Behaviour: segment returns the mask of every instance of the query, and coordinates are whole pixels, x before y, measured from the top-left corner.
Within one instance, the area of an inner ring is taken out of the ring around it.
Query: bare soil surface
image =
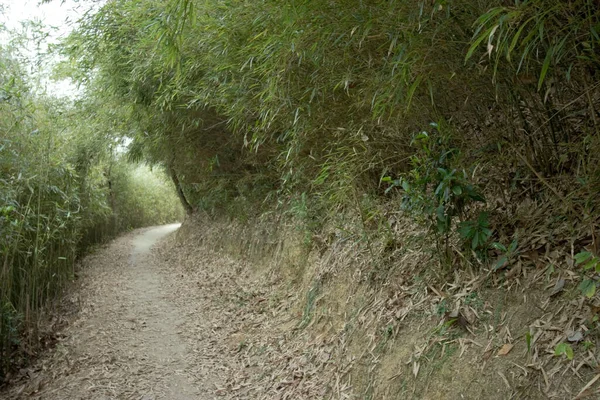
[[[204,386],[209,380],[202,380],[195,374],[199,371],[191,366],[190,348],[182,336],[180,327],[187,315],[173,300],[177,293],[177,286],[173,284],[172,277],[157,263],[151,248],[160,239],[177,229],[180,225],[169,225],[160,227],[139,230],[120,238],[87,258],[78,287],[70,300],[80,306],[79,316],[63,332],[64,340],[51,352],[25,373],[27,379],[4,394],[5,398],[68,399],[209,399]]]

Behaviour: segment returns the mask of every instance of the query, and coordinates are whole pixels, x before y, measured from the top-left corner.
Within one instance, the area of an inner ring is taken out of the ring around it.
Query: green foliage
[[[578,288],[585,296],[589,298],[593,297],[596,292],[596,288],[597,284],[595,280],[587,278],[586,278],[579,284]]]
[[[600,272],[600,258],[596,257],[592,252],[583,251],[575,255],[576,264],[582,266],[584,270],[593,270],[597,273]]]
[[[582,64],[596,69],[600,64],[600,59],[597,50],[600,45],[600,13],[597,2],[593,0],[585,0],[577,2],[566,2],[558,0],[533,0],[518,2],[513,6],[494,7],[479,17],[474,24],[476,29],[466,59],[470,58],[481,44],[486,44],[487,48],[486,56],[494,57],[494,75],[499,69],[502,56],[509,63],[516,62],[515,70],[518,73],[524,70],[531,70],[538,75],[537,90],[540,90],[552,71],[567,73],[565,78],[570,79],[571,71],[576,64]]]
[[[377,257],[377,243],[392,243],[389,213],[408,212],[435,237],[443,259],[454,263],[452,240],[483,257],[497,230],[502,237],[512,237],[518,226],[513,206],[525,200],[541,204],[554,196],[566,200],[568,211],[552,210],[557,219],[594,224],[600,185],[600,138],[598,69],[599,13],[595,0],[462,1],[329,1],[112,0],[85,15],[77,29],[59,46],[65,61],[55,70],[58,77],[70,77],[85,88],[85,100],[72,107],[32,97],[18,61],[2,52],[0,82],[1,218],[6,255],[26,265],[39,265],[54,258],[57,265],[73,265],[71,251],[80,243],[92,243],[118,230],[173,218],[176,212],[159,213],[149,210],[174,210],[164,179],[152,180],[141,170],[132,171],[119,154],[125,136],[133,139],[126,152],[129,160],[148,163],[154,170],[165,171],[187,213],[200,212],[247,221],[266,211],[283,210],[302,225],[309,242],[328,220],[342,226],[344,235],[368,247],[372,257]],[[496,270],[514,262],[519,252],[516,239],[508,245],[491,244],[499,253]],[[361,216],[358,228],[341,223],[349,214]],[[139,179],[149,182],[155,197],[149,196]],[[439,120],[417,136],[414,129]],[[589,295],[596,286],[588,281],[582,289]],[[58,237],[60,248],[47,255]],[[403,198],[400,208],[395,202],[396,191]]]
[[[532,339],[532,335],[530,331],[527,331],[525,337],[527,349],[527,354],[530,354],[531,350]]]
[[[387,192],[398,185],[403,189],[404,195],[402,204],[403,208],[417,213],[421,213],[431,220],[432,229],[440,234],[446,234],[450,232],[455,217],[465,218],[467,207],[476,202],[485,202],[484,198],[468,180],[466,172],[455,169],[453,165],[457,163],[460,153],[458,149],[450,146],[448,135],[444,135],[440,132],[438,124],[432,123],[433,132],[423,131],[416,135],[411,142],[417,151],[410,157],[412,170],[399,179],[393,180],[389,177],[384,177],[382,181],[390,183]],[[479,222],[484,225],[484,217],[480,217]]]
[[[488,218],[488,213],[480,212],[475,220],[466,220],[470,210],[477,203],[482,203],[486,201],[473,184],[469,183],[466,172],[452,167],[460,162],[460,151],[449,144],[450,137],[441,132],[438,124],[432,123],[432,132],[422,131],[415,136],[411,143],[416,151],[410,158],[412,169],[396,180],[392,180],[389,176],[381,179],[389,184],[386,193],[398,186],[403,192],[402,208],[410,211],[418,217],[423,217],[435,234],[444,236],[447,243],[449,235],[455,228],[467,245],[473,250],[483,248],[492,234]],[[454,223],[457,218],[461,220],[458,224]]]
[[[588,272],[590,271],[596,274],[600,272],[600,258],[596,256],[591,252],[585,251],[575,254],[575,261],[577,266],[583,267],[584,271]],[[597,284],[597,279],[585,277],[579,286],[579,290],[587,297],[590,298],[594,296],[596,292]]]
[[[314,314],[314,309],[318,298],[321,293],[322,285],[320,280],[315,280],[315,281],[310,289],[307,293],[306,298],[306,303],[303,312],[302,319],[297,329],[303,329],[309,325],[313,318]]]
[[[73,278],[76,258],[90,246],[105,240],[126,229],[178,220],[183,216],[172,186],[162,175],[128,165],[118,151],[122,140],[117,131],[120,115],[113,110],[106,112],[85,101],[74,103],[38,95],[31,89],[24,67],[15,55],[15,50],[8,45],[0,48],[0,381],[9,366],[21,364],[22,350],[33,353],[39,339],[37,329],[44,309]]]
[[[125,229],[182,218],[178,200],[188,213],[199,211],[248,221],[265,210],[282,209],[302,224],[308,242],[328,220],[341,221],[350,213],[360,215],[361,227],[347,236],[368,246],[372,258],[377,256],[374,243],[391,241],[387,210],[408,212],[445,246],[444,257],[451,261],[449,241],[454,240],[481,255],[493,240],[502,208],[526,198],[540,200],[559,193],[553,185],[563,184],[574,209],[597,210],[600,166],[597,74],[600,12],[594,0],[571,2],[552,0],[465,2],[399,0],[386,2],[325,1],[112,0],[85,15],[77,29],[60,45],[65,61],[54,71],[57,77],[69,77],[84,86],[85,99],[72,104],[34,95],[15,48],[0,47],[0,357],[6,367],[19,334],[35,327],[36,313],[72,278],[74,258],[87,247]],[[509,245],[491,244],[499,253],[496,270],[514,262],[519,250],[515,239]],[[316,284],[309,294],[303,324],[308,324],[320,289]],[[578,255],[577,264],[597,273],[597,257]],[[588,296],[594,296],[597,281],[587,277],[579,287]],[[123,154],[126,136],[132,139],[126,158],[153,166],[131,167]],[[402,195],[402,205],[387,204],[395,191]],[[414,131],[431,121],[441,121],[415,136]]]
[[[595,82],[598,13],[591,0],[568,4],[557,0],[469,2],[337,2],[335,7],[324,1],[275,1],[115,0],[90,13],[62,46],[67,72],[108,108],[123,108],[127,116],[125,129],[134,139],[128,155],[164,167],[173,178],[188,212],[199,211],[246,220],[274,208],[285,209],[305,223],[308,239],[327,219],[335,220],[350,212],[360,213],[363,232],[352,236],[370,246],[374,236],[387,234],[379,208],[365,206],[365,197],[375,204],[383,200],[382,181],[403,194],[403,207],[447,245],[454,237],[483,257],[495,230],[496,210],[485,202],[483,193],[508,205],[528,196],[547,196],[537,179],[561,176],[582,188],[572,198],[596,204],[598,157],[597,86]],[[414,129],[431,121],[443,121],[413,137]],[[506,249],[499,262],[505,265],[513,255]],[[502,185],[510,179],[514,186],[507,193]],[[517,190],[526,181],[530,190]]]
[[[472,250],[480,249],[486,247],[488,241],[492,234],[492,230],[490,229],[489,216],[488,212],[481,212],[476,221],[464,221],[459,224],[458,229],[462,239],[466,241],[470,246]]]
[[[111,172],[111,188],[114,194],[114,204],[111,208],[117,217],[117,232],[145,226],[151,224],[155,225],[164,224],[183,219],[182,211],[174,194],[173,185],[162,171],[158,170],[153,171],[144,165],[134,167],[124,162],[116,163]]]
[[[564,355],[566,356],[568,360],[572,360],[574,356],[573,348],[572,348],[570,344],[566,343],[560,343],[555,347],[555,352],[553,353],[557,356]]]
[[[491,247],[497,250],[501,253],[499,257],[496,261],[493,268],[494,270],[498,270],[503,268],[507,266],[507,265],[511,265],[515,258],[518,254],[518,242],[515,238],[508,246],[508,247],[501,243],[497,242],[492,243]]]

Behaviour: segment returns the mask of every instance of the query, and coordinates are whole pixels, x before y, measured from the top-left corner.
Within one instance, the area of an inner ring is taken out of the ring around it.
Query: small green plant
[[[483,299],[479,296],[478,292],[470,292],[464,299],[464,304],[472,307],[476,309],[476,310],[480,310],[484,308],[484,303]]]
[[[548,282],[551,280],[552,273],[553,275],[556,269],[554,265],[555,264],[549,264],[547,268],[545,274],[547,283]]]
[[[394,327],[392,324],[388,324],[384,330],[384,336],[386,340],[387,340],[391,339],[394,333]]]
[[[573,360],[574,355],[573,350],[573,349],[570,344],[566,343],[559,343],[555,348],[554,356],[559,356],[564,355],[566,356],[568,360]]]
[[[462,238],[471,249],[474,250],[482,248],[486,245],[492,233],[489,222],[489,214],[486,212],[480,212],[476,221],[464,221],[459,224],[458,230]]]
[[[446,299],[442,299],[436,306],[436,313],[439,317],[443,316],[448,312],[449,308],[448,303]]]
[[[484,198],[475,190],[474,186],[468,183],[466,177],[466,172],[454,169],[438,168],[437,182],[435,182],[434,201],[437,206],[435,210],[436,221],[436,225],[438,233],[446,233],[450,231],[454,217],[459,217],[464,215],[466,206],[471,203],[476,202],[485,202]],[[479,232],[475,231],[474,235],[477,236]],[[482,218],[478,218],[479,223]]]
[[[455,227],[470,248],[476,249],[482,247],[487,241],[491,235],[487,213],[479,213],[476,219],[472,221],[466,219],[469,213],[469,207],[476,203],[484,203],[485,199],[473,184],[469,183],[466,171],[453,168],[460,153],[459,149],[452,146],[450,142],[450,137],[442,132],[438,123],[431,123],[432,128],[431,132],[422,131],[415,135],[411,143],[416,152],[411,157],[411,171],[397,179],[393,179],[389,176],[382,178],[382,182],[386,182],[390,185],[385,191],[388,192],[397,187],[401,188],[404,194],[401,207],[424,219],[433,233],[444,238],[447,254],[449,237]],[[462,221],[457,225],[455,219]]]
[[[581,343],[583,347],[584,350],[587,351],[594,347],[596,345],[591,341],[587,340]]]
[[[238,353],[242,351],[243,350],[248,347],[248,344],[246,340],[245,339],[241,341],[240,341],[238,345],[237,350]]]
[[[460,336],[460,330],[455,330],[451,328],[457,325],[458,318],[449,318],[441,324],[436,327],[432,330],[432,335],[440,336],[444,336],[448,335],[447,337],[451,338],[455,338]]]
[[[492,247],[502,253],[496,262],[493,269],[495,270],[499,270],[512,263],[518,253],[518,242],[515,238],[508,246],[508,247],[501,243],[497,242],[492,243]]]
[[[590,252],[585,251],[579,253],[575,255],[575,259],[576,265],[583,267],[584,271],[592,271],[596,273],[600,273],[600,258],[596,256]],[[579,284],[579,289],[586,297],[590,298],[594,296],[596,292],[597,282],[596,280],[592,278],[587,277]]]

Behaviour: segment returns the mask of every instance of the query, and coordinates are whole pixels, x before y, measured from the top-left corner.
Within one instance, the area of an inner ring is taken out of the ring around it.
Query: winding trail
[[[8,394],[9,398],[70,399],[168,399],[179,400],[213,398],[203,396],[196,382],[197,378],[189,372],[193,370],[188,357],[188,349],[180,327],[185,321],[186,313],[174,301],[177,289],[171,276],[154,260],[152,246],[162,238],[178,229],[180,225],[175,224],[135,231],[120,238],[87,259],[80,281],[81,287],[71,301],[80,307],[79,317],[66,328],[65,338],[46,360],[42,360],[31,372],[28,381]]]
[[[174,225],[141,229],[128,233],[101,247],[83,259],[78,278],[61,302],[60,310],[52,313],[54,322],[49,326],[64,326],[53,334],[58,343],[11,379],[11,386],[0,393],[0,399],[73,400],[238,400],[261,399],[286,400],[308,400],[324,398],[338,367],[331,359],[336,341],[323,336],[314,340],[305,332],[291,332],[300,315],[293,312],[298,297],[276,291],[279,277],[254,268],[246,261],[231,257],[204,239],[213,233],[203,225],[187,226],[179,239],[172,235],[180,226]],[[335,388],[340,398],[349,399],[350,385]]]

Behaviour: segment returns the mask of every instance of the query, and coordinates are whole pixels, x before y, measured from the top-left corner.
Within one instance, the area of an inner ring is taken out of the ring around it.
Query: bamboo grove
[[[95,95],[130,107],[131,135],[130,157],[165,166],[178,185],[178,192],[186,209],[247,220],[274,209],[300,217],[311,236],[327,221],[353,214],[361,214],[360,230],[385,237],[385,210],[408,212],[429,227],[448,253],[451,240],[458,240],[485,260],[490,242],[503,241],[507,247],[519,229],[518,219],[532,214],[522,204],[549,204],[551,212],[538,214],[539,221],[556,220],[550,231],[567,220],[570,232],[556,233],[558,242],[584,225],[580,243],[595,242],[599,181],[598,81],[600,12],[593,0],[467,1],[273,1],[115,0],[83,20],[78,30],[63,43],[63,73],[96,89]]]
[[[119,115],[97,112],[94,104],[81,101],[76,104],[35,93],[14,48],[10,44],[0,47],[0,358],[0,380],[10,366],[19,366],[23,357],[34,354],[42,343],[49,339],[38,329],[45,316],[44,311],[74,277],[76,259],[91,247],[127,229],[178,220],[181,216],[181,208],[168,179],[144,166],[129,165],[119,150]]]
[[[455,267],[467,258],[482,266],[503,255],[505,261],[527,247],[533,230],[543,227],[549,246],[562,246],[575,253],[587,247],[596,252],[600,179],[600,129],[599,124],[600,10],[594,0],[388,1],[273,0],[112,0],[85,16],[59,49],[65,61],[56,68],[56,75],[71,78],[86,88],[86,107],[77,110],[80,123],[91,133],[66,142],[67,133],[31,135],[33,125],[23,129],[28,141],[35,141],[36,169],[23,176],[61,180],[60,192],[43,185],[44,192],[23,188],[18,201],[35,211],[19,218],[30,219],[30,243],[40,243],[45,235],[73,242],[75,237],[37,228],[60,218],[57,228],[80,233],[81,223],[104,215],[106,199],[92,195],[103,187],[112,144],[98,138],[117,129],[132,140],[127,157],[164,168],[176,186],[175,192],[187,213],[199,212],[247,221],[273,211],[297,218],[307,233],[308,243],[328,223],[341,224],[356,217],[359,223],[347,224],[341,233],[368,246],[373,256],[402,240],[390,234],[389,215],[402,212],[427,228],[445,266]],[[51,129],[75,132],[80,128],[63,121]],[[42,213],[43,208],[56,203],[59,215]],[[87,122],[81,119],[90,112],[102,115]],[[105,154],[93,160],[85,154]],[[37,260],[42,256],[34,251],[29,257]],[[70,151],[56,151],[58,145]],[[63,263],[71,265],[71,255]]]

